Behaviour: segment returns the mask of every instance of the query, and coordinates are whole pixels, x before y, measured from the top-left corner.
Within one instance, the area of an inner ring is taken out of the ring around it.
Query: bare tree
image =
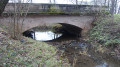
[[[49,0],[50,3],[53,3],[51,2],[53,1]]]
[[[9,0],[0,0],[0,16],[3,12],[5,7]]]
[[[108,11],[110,7],[110,0],[108,0],[107,7],[108,5]]]
[[[97,5],[97,0],[94,0],[94,5]]]
[[[56,0],[54,0],[54,5],[56,2]]]
[[[106,6],[106,4],[107,0],[104,1],[104,6]]]
[[[114,14],[114,12],[116,5],[117,0],[111,0],[110,14],[113,16]]]
[[[117,14],[120,13],[120,9],[119,11],[120,8],[120,5],[119,4]]]
[[[76,0],[76,5],[78,5],[78,0]]]
[[[68,0],[73,3],[71,4],[75,4],[74,1],[74,0]]]
[[[117,11],[118,0],[115,0],[115,7],[114,12],[116,15]]]
[[[16,0],[18,1],[13,0],[13,5],[14,11],[9,14],[10,16],[9,15],[10,19],[9,22],[10,20],[9,25],[10,29],[9,32],[12,38],[17,39],[21,39],[21,35],[23,28],[24,21],[26,17],[30,7],[30,3],[32,3],[32,0],[28,0],[25,2],[29,4],[24,4],[24,0]],[[17,3],[16,4],[16,2],[17,2]],[[11,14],[13,15],[10,15]]]

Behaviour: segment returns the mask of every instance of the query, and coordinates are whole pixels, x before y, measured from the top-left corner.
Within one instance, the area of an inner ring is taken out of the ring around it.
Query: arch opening
[[[30,29],[24,32],[23,31],[23,36],[29,37],[36,40],[45,41],[57,41],[68,40],[72,40],[73,38],[73,40],[81,37],[82,28],[77,27],[77,26],[65,23],[57,23],[62,26],[59,26],[61,27],[56,26],[55,27],[53,23],[51,26],[44,26],[40,27],[38,26]],[[44,39],[45,38],[47,39]]]
[[[62,25],[62,27],[60,31],[61,32],[68,35],[68,34],[71,35],[78,37],[81,37],[82,28],[76,26],[71,24],[65,23],[58,23]]]

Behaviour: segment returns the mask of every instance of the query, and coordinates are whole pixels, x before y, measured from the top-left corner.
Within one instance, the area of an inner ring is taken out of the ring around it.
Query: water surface
[[[35,40],[44,41],[52,40],[60,37],[61,36],[63,35],[59,33],[55,33],[51,31],[43,31],[45,32],[38,31],[40,32],[36,32],[32,33],[33,37]]]

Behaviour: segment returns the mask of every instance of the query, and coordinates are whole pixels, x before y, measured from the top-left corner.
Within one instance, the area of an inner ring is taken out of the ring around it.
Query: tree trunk
[[[120,10],[120,6],[119,5],[117,14],[119,14],[120,12],[119,8]]]
[[[106,2],[107,0],[104,1],[104,6],[106,6]]]
[[[49,1],[51,5],[52,1],[50,0],[51,1]]]
[[[115,2],[116,4],[116,0],[111,0],[111,2],[110,13],[113,17],[114,13],[114,11],[116,6]]]
[[[56,1],[54,0],[54,4],[56,4]]]
[[[78,5],[78,0],[76,0],[76,5]]]
[[[0,16],[2,14],[5,8],[5,7],[9,0],[0,0]]]
[[[97,5],[97,0],[94,0],[94,5]]]
[[[117,12],[117,0],[115,2],[115,8],[114,11],[116,15]]]
[[[108,5],[107,3],[108,9],[109,11],[110,9],[110,0],[108,0]]]

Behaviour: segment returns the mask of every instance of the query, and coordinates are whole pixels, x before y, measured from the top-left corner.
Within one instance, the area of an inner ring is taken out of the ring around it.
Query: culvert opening
[[[38,26],[28,30],[24,32],[23,31],[23,36],[32,38],[33,39],[41,41],[61,41],[72,40],[76,40],[81,37],[81,34],[82,28],[80,28],[76,26],[70,24],[62,23],[57,23],[59,24],[55,24],[44,26]]]

